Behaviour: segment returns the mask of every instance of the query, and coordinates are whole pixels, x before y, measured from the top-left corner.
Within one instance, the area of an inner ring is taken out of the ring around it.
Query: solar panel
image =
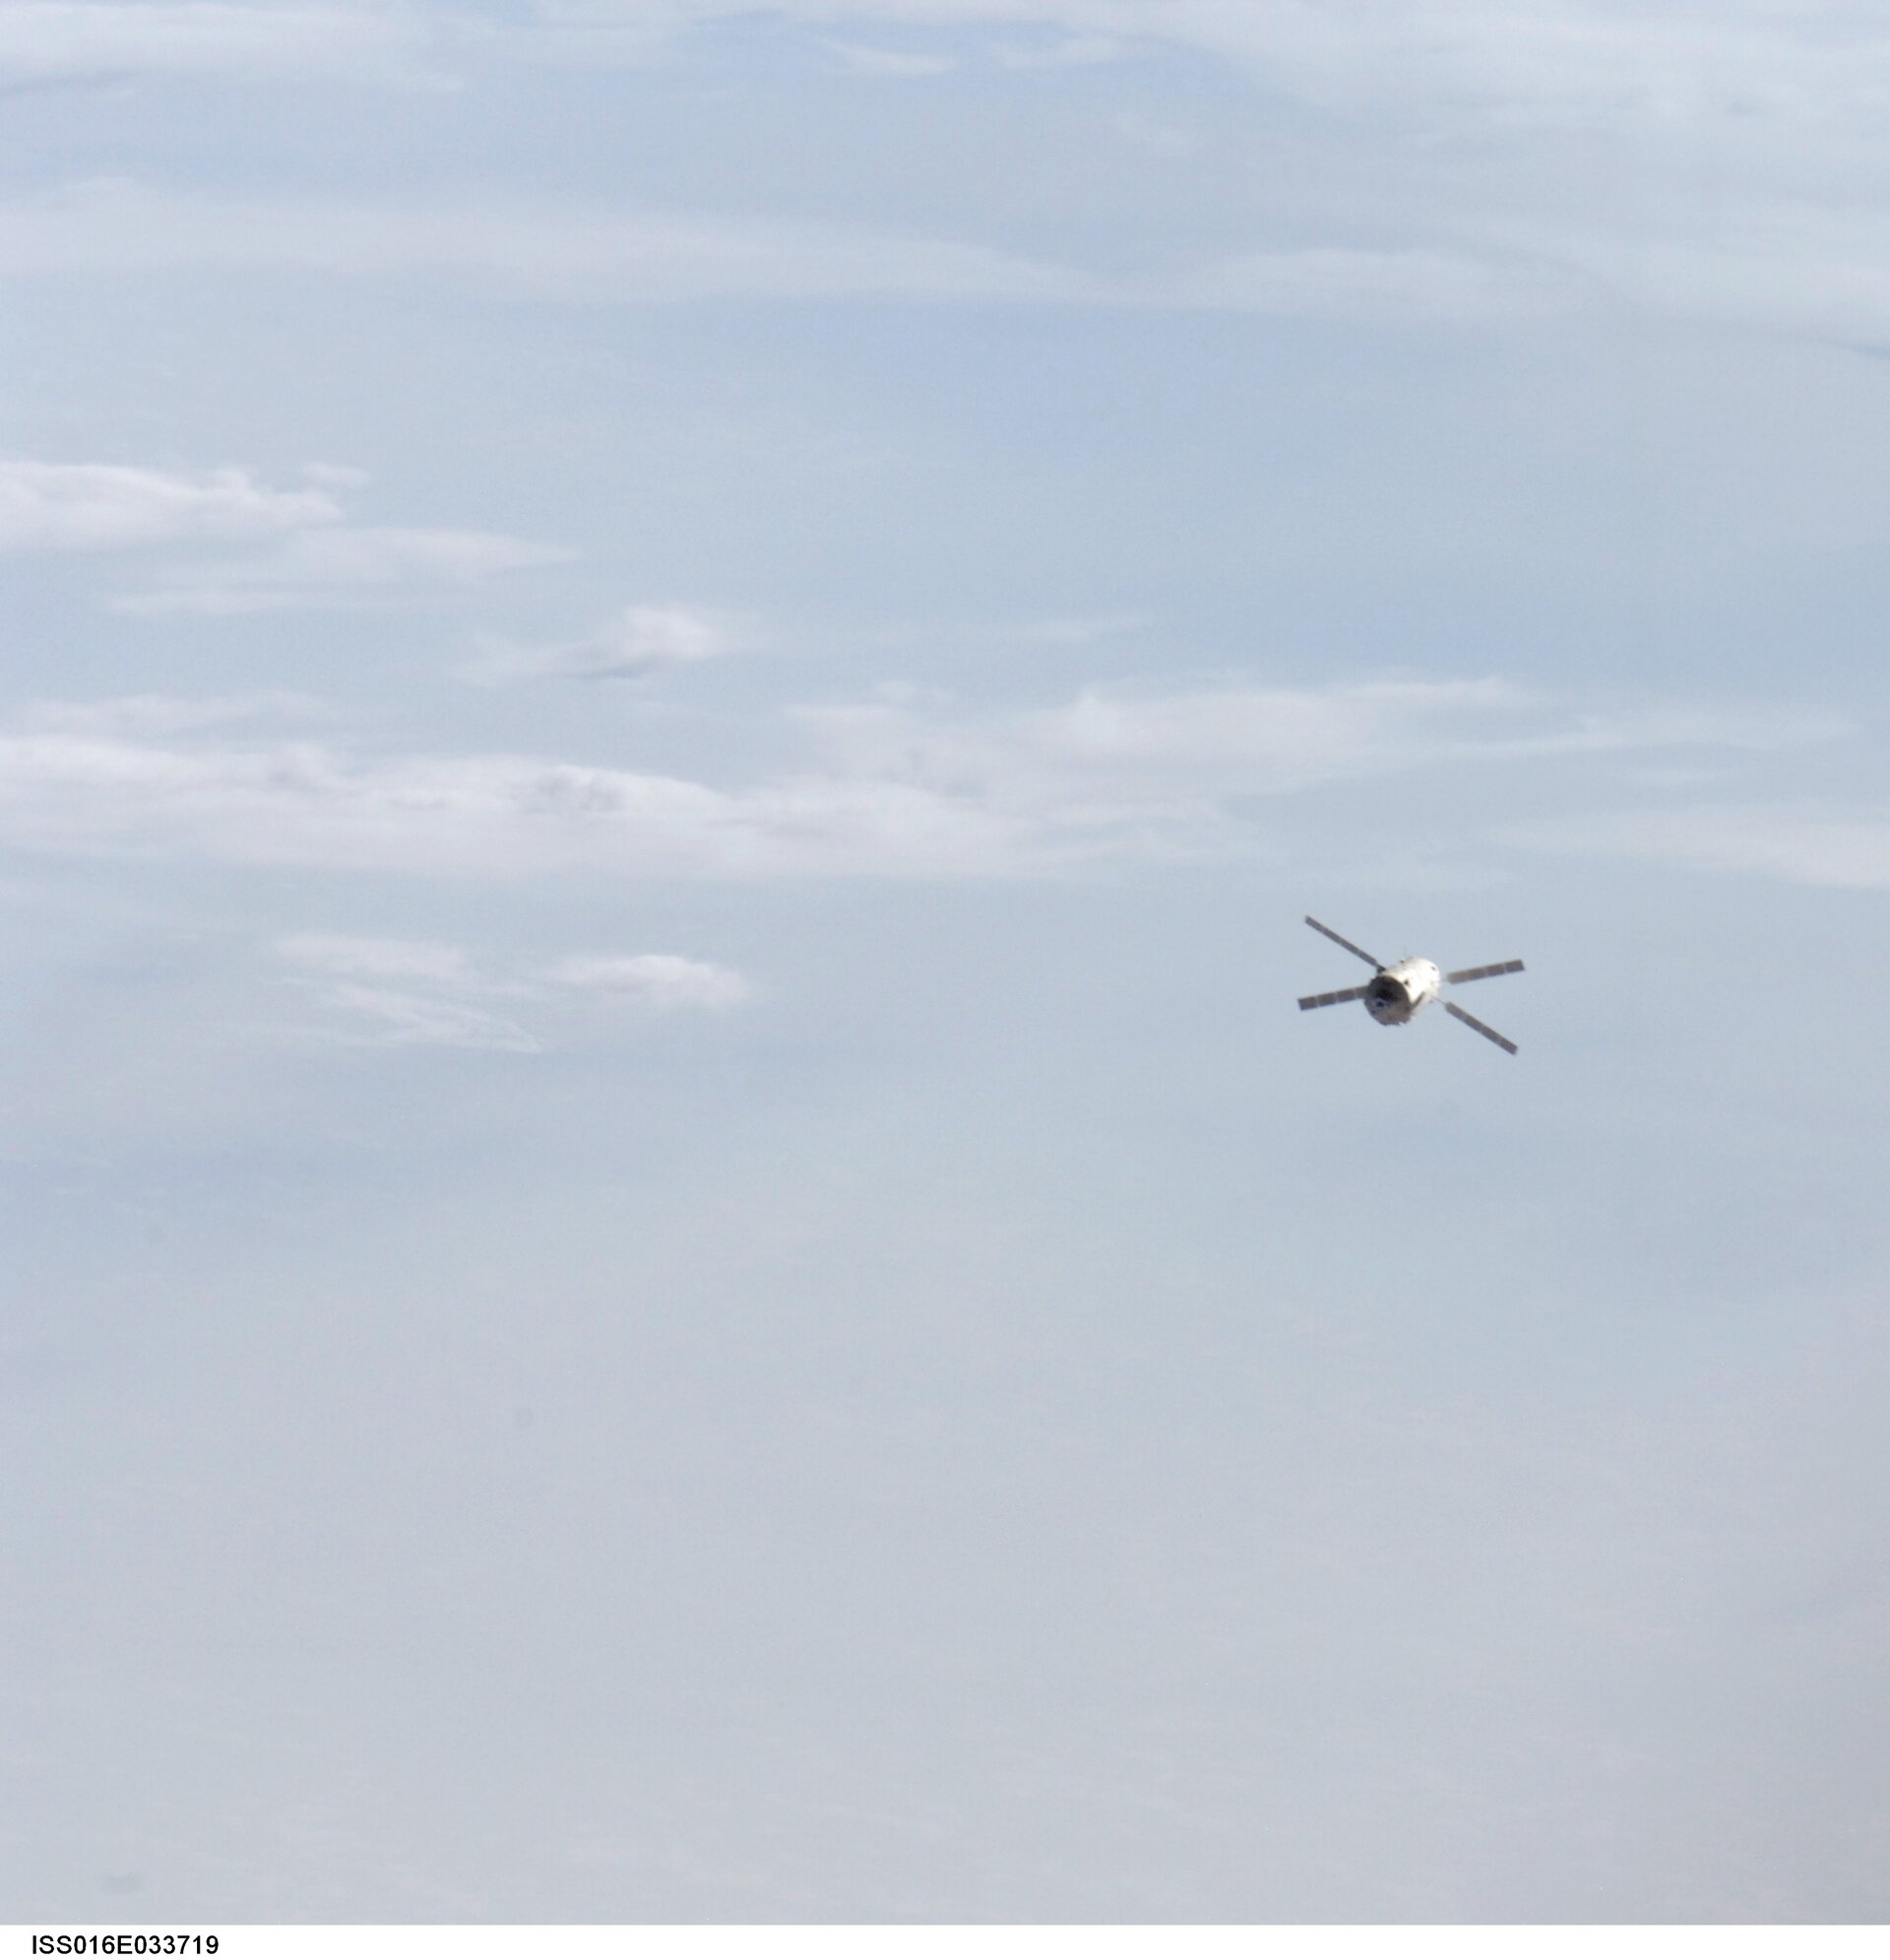
[[[1359,1000],[1364,997],[1367,989],[1363,987],[1349,988],[1300,998],[1298,1004],[1301,1010]]]
[[[1445,977],[1450,983],[1456,984],[1524,971],[1524,962],[1519,959],[1506,962],[1480,966],[1449,973]]]
[[[1311,917],[1306,915],[1304,922],[1343,948],[1375,968],[1381,968],[1383,963],[1362,949]]]
[[[1453,1002],[1447,1000],[1444,1005],[1447,1012],[1512,1055],[1518,1052],[1518,1045],[1462,1009]]]

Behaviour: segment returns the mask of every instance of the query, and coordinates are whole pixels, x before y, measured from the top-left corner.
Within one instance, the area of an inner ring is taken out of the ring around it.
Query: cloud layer
[[[55,552],[137,553],[205,542],[251,547],[239,554],[160,562],[149,587],[115,595],[113,608],[138,615],[220,615],[365,604],[470,588],[501,575],[566,563],[576,555],[563,547],[482,531],[349,524],[339,492],[360,486],[358,472],[311,466],[305,488],[273,489],[235,467],[193,473],[112,465],[52,463],[19,458],[0,461],[0,550],[20,554]]]
[[[189,474],[124,466],[56,464],[18,458],[0,461],[0,551],[125,551],[187,541],[252,539],[338,523],[343,513],[326,488],[274,489],[258,483],[247,471],[231,468]]]
[[[117,610],[147,616],[189,614],[217,616],[294,609],[343,607],[477,586],[497,576],[569,562],[576,554],[565,548],[490,533],[448,529],[336,526],[294,535],[271,549],[243,558],[167,565],[150,590],[119,596],[113,602]]]
[[[975,715],[890,702],[809,709],[792,718],[814,749],[806,767],[736,787],[629,768],[504,753],[384,756],[302,739],[242,739],[212,726],[188,741],[189,716],[178,710],[166,741],[113,731],[108,714],[92,729],[43,707],[22,730],[0,737],[0,840],[18,849],[485,877],[566,868],[632,877],[1039,876],[1088,863],[1244,855],[1267,846],[1244,801],[1416,770],[1704,750],[1756,752],[1835,737],[1847,725],[1831,715],[1754,708],[1589,711],[1494,680],[1391,682],[1301,690],[1228,686],[1180,694],[1085,692],[1058,709]]]
[[[560,301],[669,304],[727,298],[1066,302],[1107,297],[1107,290],[1080,272],[967,243],[781,219],[574,210],[569,204],[397,206],[267,203],[188,197],[112,182],[80,186],[39,200],[0,207],[0,270],[20,275],[245,270],[325,274],[346,278],[446,276],[490,289]]]
[[[484,654],[465,671],[467,678],[490,683],[536,679],[634,680],[718,659],[744,647],[749,642],[729,621],[698,609],[676,605],[629,605],[593,635],[573,640],[534,645],[516,645],[488,639]]]
[[[388,1920],[1209,1922],[1881,1919],[1890,1746],[1884,1723],[1880,1087],[1804,977],[1880,973],[1890,848],[1875,753],[1890,412],[1889,173],[1884,19],[1751,0],[32,0],[0,11],[5,567],[13,699],[0,702],[7,1059],[0,1131],[9,1489],[12,1898],[45,1923]],[[1373,944],[1530,962],[1490,1018],[1527,1044],[1514,1065],[1440,1018],[1398,1038],[1291,1004],[1357,967],[1295,923],[1308,907]]]
[[[398,4],[258,5],[222,0],[17,0],[0,11],[0,79],[21,83],[145,77],[220,76],[233,80],[391,80],[413,75],[415,59],[430,39],[423,7]]]
[[[749,997],[744,977],[725,966],[672,954],[574,954],[538,961],[477,959],[465,948],[436,942],[299,932],[277,941],[274,955],[323,1016],[318,1031],[324,1038],[359,1046],[440,1047],[528,1054],[577,1039],[575,1014],[589,1007],[662,1014],[731,1010]]]
[[[233,271],[363,279],[448,279],[473,290],[556,303],[664,306],[719,301],[964,304],[1229,314],[1399,326],[1502,325],[1572,314],[1618,322],[1673,318],[1877,344],[1890,338],[1889,223],[1875,211],[1805,199],[1787,188],[1756,194],[1706,242],[1683,234],[1623,233],[1600,215],[1579,210],[1522,219],[1502,213],[1487,187],[1441,193],[1426,213],[1390,215],[1413,237],[1386,245],[1348,235],[1388,222],[1332,217],[1329,237],[1312,244],[1258,241],[1234,250],[1199,251],[1136,278],[989,247],[969,239],[812,223],[785,218],[572,210],[568,202],[535,208],[240,203],[106,183],[0,206],[0,272],[17,277]]]
[[[1780,806],[1722,804],[1577,816],[1507,828],[1498,834],[1506,843],[1550,853],[1634,859],[1691,870],[1757,875],[1820,888],[1890,891],[1890,813],[1876,807],[1850,809],[1793,803]]]
[[[628,304],[749,298],[1160,307],[1392,322],[1508,321],[1572,309],[1724,321],[1876,342],[1890,335],[1885,221],[1855,189],[1885,178],[1890,37],[1874,11],[1847,4],[1804,18],[1750,0],[1706,16],[1679,6],[1464,0],[1409,20],[1348,0],[1254,8],[1239,0],[801,0],[760,11],[712,0],[539,6],[510,23],[422,6],[41,3],[10,8],[0,29],[0,75],[410,76],[436,62],[466,73],[583,47],[589,58],[687,42],[691,30],[802,31],[862,75],[948,77],[975,54],[1028,81],[1061,67],[1177,48],[1229,65],[1309,116],[1303,140],[1332,147],[1334,183],[1271,218],[1258,211],[1246,236],[1132,277],[940,231],[812,221],[785,215],[611,209],[565,198],[542,205],[270,203],[95,179],[0,206],[0,269],[23,274],[234,268],[350,276],[441,276],[546,299]],[[1711,235],[1648,203],[1628,212],[1596,191],[1613,158],[1652,187],[1677,173],[1716,169],[1724,188]]]

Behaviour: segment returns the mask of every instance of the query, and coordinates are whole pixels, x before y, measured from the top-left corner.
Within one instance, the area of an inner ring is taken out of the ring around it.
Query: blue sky
[[[7,1393],[4,1895],[19,1920],[1874,1920],[1890,1905],[1880,1004],[1890,816],[1881,789],[1890,373],[1881,26],[1868,9],[1668,6],[916,0],[831,6],[35,4],[0,17],[0,545],[8,571],[0,752]],[[1383,953],[1530,963],[1474,1004],[1523,1046],[1514,1062],[1438,1016],[1397,1034],[1292,1000],[1355,979],[1306,911]]]

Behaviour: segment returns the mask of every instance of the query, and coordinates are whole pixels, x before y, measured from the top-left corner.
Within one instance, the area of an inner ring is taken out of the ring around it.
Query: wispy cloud
[[[906,80],[928,78],[952,72],[960,65],[955,56],[908,49],[898,49],[829,40],[828,48],[850,72],[875,79]]]
[[[980,785],[1008,802],[1024,790],[1049,804],[1093,796],[1205,799],[1285,794],[1317,786],[1460,761],[1486,763],[1685,749],[1764,750],[1832,738],[1849,731],[1849,722],[1829,712],[1738,704],[1590,709],[1492,677],[1474,680],[1381,680],[1313,688],[1273,688],[1243,684],[1176,691],[1086,690],[1065,705],[1019,715],[972,716],[891,700],[805,711],[832,755],[862,774],[888,774],[942,790]]]
[[[570,957],[543,969],[543,978],[552,984],[602,997],[629,1001],[662,1011],[689,1008],[726,1010],[746,1000],[750,989],[741,975],[725,967],[672,955],[643,954],[622,956],[595,955]]]
[[[83,186],[34,203],[0,207],[0,273],[133,273],[183,268],[306,272],[355,278],[427,275],[550,301],[656,305],[714,299],[917,301],[1252,313],[1276,316],[1432,321],[1510,320],[1569,305],[1618,305],[1616,286],[1556,239],[1374,247],[1341,243],[1205,254],[1140,279],[1102,275],[1074,265],[996,251],[974,242],[826,226],[779,218],[732,219],[543,209],[284,206],[206,200],[110,183]]]
[[[1404,12],[1344,0],[1255,6],[1247,0],[784,0],[766,13],[808,30],[902,35],[893,51],[865,43],[883,68],[919,65],[1104,59],[1121,48],[1181,49],[1243,69],[1297,104],[1295,183],[1308,157],[1330,156],[1333,196],[1304,195],[1257,231],[1140,279],[1092,276],[1073,266],[1036,268],[1031,296],[1066,303],[1437,324],[1527,319],[1553,311],[1740,323],[1777,332],[1881,343],[1890,338],[1890,223],[1858,189],[1890,168],[1890,32],[1880,10],[1846,0],[1809,16],[1758,0],[1705,10],[1669,0],[1622,8],[1600,0],[1460,0]],[[1716,185],[1710,236],[1679,207],[1636,199],[1628,210],[1606,188],[1621,169],[1658,182],[1676,169]],[[681,0],[661,14],[630,1],[587,9],[591,20],[642,20],[654,32],[755,16],[732,0]],[[1019,296],[1003,279],[962,285],[955,298]],[[1120,129],[1175,147],[1131,106]]]
[[[151,589],[115,598],[114,609],[147,616],[193,614],[212,616],[362,604],[400,596],[476,586],[501,575],[569,562],[576,554],[568,549],[493,533],[436,528],[336,527],[296,534],[267,551],[244,557],[164,567]]]
[[[1166,295],[1166,303],[1191,309],[1336,320],[1488,323],[1532,317],[1606,302],[1607,289],[1595,279],[1584,279],[1547,252],[1421,248],[1366,249],[1337,245],[1244,253],[1219,259],[1178,278]]]
[[[465,668],[465,678],[488,683],[532,679],[630,680],[722,658],[752,643],[752,633],[725,616],[678,605],[630,605],[595,634],[565,641],[521,646],[489,638],[479,659]]]
[[[568,868],[629,877],[1036,876],[1086,863],[1244,854],[1267,848],[1248,801],[1441,765],[1497,767],[1549,759],[1765,749],[1830,738],[1846,727],[1831,715],[1740,706],[1596,712],[1492,680],[1380,682],[1317,689],[1235,687],[1145,694],[1089,690],[1055,709],[969,713],[945,703],[872,702],[802,711],[792,719],[810,752],[802,769],[732,787],[626,768],[511,754],[380,756],[303,740],[237,739],[209,730],[195,740],[24,730],[0,739],[0,841],[20,849],[493,877]]]
[[[468,954],[462,948],[430,942],[313,933],[294,934],[277,942],[276,953],[292,965],[344,979],[379,980],[420,980],[462,986],[481,984]]]
[[[1866,890],[1890,890],[1890,811],[1878,808],[1848,810],[1800,804],[1766,806],[1721,804],[1578,816],[1509,827],[1497,833],[1499,842],[1532,850],[1579,855],[1627,858],[1697,870],[1753,875],[1812,886]]]
[[[1702,12],[1670,0],[1626,10],[1588,0],[1464,0],[1403,16],[1343,0],[1274,7],[1219,0],[789,0],[763,13],[800,25],[859,71],[911,78],[984,59],[1021,67],[1110,61],[1125,47],[1182,47],[1251,69],[1317,118],[1304,141],[1333,143],[1372,188],[1323,212],[1316,198],[1267,236],[1231,240],[1134,279],[958,239],[767,218],[516,206],[368,207],[196,197],[105,180],[0,207],[0,269],[18,274],[236,267],[347,276],[440,276],[544,299],[636,304],[735,297],[1164,307],[1387,321],[1509,320],[1554,310],[1646,311],[1875,341],[1890,335],[1886,221],[1852,189],[1890,164],[1890,32],[1876,10],[1841,3],[1806,21],[1757,0]],[[37,3],[0,10],[0,76],[217,70],[317,74],[411,65],[420,49],[479,46],[493,60],[529,52],[536,35],[598,49],[620,37],[645,47],[698,24],[756,19],[732,0],[539,6],[526,32],[410,6]],[[1723,158],[1728,187],[1712,238],[1641,212],[1629,228],[1594,192],[1593,146],[1630,145],[1650,160],[1678,139],[1695,159]],[[1527,148],[1536,193],[1523,205],[1511,194],[1518,147]]]
[[[1145,615],[1130,613],[1110,613],[1058,617],[1031,621],[1013,630],[1011,637],[1027,645],[1050,648],[1085,648],[1134,632],[1147,623]]]
[[[0,551],[108,551],[144,548],[189,540],[257,538],[338,522],[343,512],[329,489],[321,485],[282,490],[259,484],[248,472],[230,467],[191,474],[103,464],[58,464],[23,459],[0,460]]]
[[[27,730],[64,736],[119,738],[158,738],[184,735],[245,724],[326,720],[332,714],[327,705],[310,696],[278,690],[221,696],[128,695],[90,701],[46,701],[32,703],[19,712],[20,726]]]
[[[1480,192],[1427,217],[1390,211],[1369,228],[1409,233],[1397,243],[1365,242],[1352,236],[1194,251],[1137,277],[991,248],[975,241],[774,219],[499,207],[348,206],[216,200],[106,182],[0,207],[0,275],[135,275],[173,270],[238,270],[364,279],[422,277],[547,302],[651,306],[717,300],[1014,305],[1221,313],[1417,325],[1514,323],[1560,313],[1709,319],[1871,341],[1890,337],[1890,276],[1882,275],[1890,223],[1872,210],[1837,210],[1787,195],[1749,202],[1707,246],[1688,236],[1633,235],[1572,213],[1521,220]],[[1336,235],[1359,227],[1333,218]]]
[[[1046,70],[1097,66],[1124,59],[1129,46],[1118,38],[1097,33],[1064,34],[1024,32],[972,46],[961,41],[948,47],[935,35],[927,45],[893,45],[830,39],[825,44],[850,71],[866,77],[898,81],[932,78],[983,63],[1008,70]],[[1018,9],[1015,24],[1027,27],[1028,9]]]
[[[219,556],[160,564],[144,589],[115,595],[112,607],[127,613],[219,615],[357,604],[479,585],[496,576],[567,562],[576,555],[566,548],[480,530],[349,524],[340,495],[365,481],[360,473],[333,466],[309,466],[305,487],[272,488],[236,467],[190,473],[141,467],[0,460],[0,551],[128,553],[209,542],[237,547]],[[660,619],[646,628],[653,645],[660,637]]]
[[[669,776],[520,755],[360,757],[309,742],[165,744],[23,734],[0,741],[0,841],[31,850],[136,856],[204,856],[224,861],[421,872],[478,878],[573,868],[622,875],[714,877],[820,873],[976,873],[1004,866],[1027,847],[1001,814],[911,784],[815,774],[733,790]]]
[[[306,81],[311,77],[385,80],[412,78],[431,37],[423,7],[394,4],[258,5],[226,0],[15,0],[0,10],[0,81],[29,82],[144,76],[202,75]]]
[[[330,1038],[364,1045],[445,1047],[480,1051],[536,1053],[543,1043],[516,1021],[470,1003],[377,985],[344,981],[326,990],[326,1005],[337,1012],[339,1024],[328,1031]]]
[[[674,954],[586,954],[536,962],[479,960],[460,946],[424,941],[302,932],[277,941],[274,954],[325,1012],[325,1038],[377,1046],[438,1046],[511,1052],[534,1052],[574,1040],[573,1007],[623,1008],[662,1015],[732,1009],[749,997],[747,980],[731,968]]]
[[[1126,59],[1131,50],[1127,42],[1107,34],[1078,33],[1041,39],[1008,40],[993,43],[990,56],[1000,67],[1021,70],[1095,67]]]
[[[1246,0],[778,0],[769,13],[817,26],[844,20],[855,29],[881,23],[908,32],[1029,30],[1055,44],[1105,45],[1124,38],[1216,56],[1260,70],[1272,84],[1319,106],[1422,107],[1448,120],[1527,121],[1573,128],[1691,118],[1772,116],[1825,124],[1835,115],[1866,115],[1886,98],[1882,61],[1890,36],[1879,12],[1855,0],[1839,0],[1815,21],[1765,0],[1733,0],[1706,15],[1678,0],[1651,0],[1630,9],[1596,0],[1454,0],[1405,13],[1351,0],[1298,0],[1298,4],[1255,7]],[[666,13],[672,26],[752,13],[735,0],[673,0]],[[594,18],[645,11],[640,0],[592,7]]]
[[[1104,289],[1082,273],[969,243],[791,221],[484,205],[384,207],[206,200],[109,182],[83,185],[50,197],[0,208],[0,270],[21,275],[229,268],[320,273],[356,278],[425,274],[549,300],[661,304],[719,298],[1070,301],[1095,297]]]

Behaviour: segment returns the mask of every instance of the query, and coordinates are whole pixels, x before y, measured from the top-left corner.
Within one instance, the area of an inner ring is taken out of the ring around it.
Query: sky
[[[1639,0],[20,0],[0,11],[0,1218],[9,1268],[0,1314],[0,1906],[16,1922],[1877,1922],[1890,1910],[1890,1348],[1880,1011],[1890,948],[1883,620],[1890,596],[1890,34],[1877,8]],[[1293,1000],[1363,978],[1307,912],[1383,956],[1529,963],[1465,1003],[1521,1045],[1514,1060],[1435,1012],[1399,1031]]]

